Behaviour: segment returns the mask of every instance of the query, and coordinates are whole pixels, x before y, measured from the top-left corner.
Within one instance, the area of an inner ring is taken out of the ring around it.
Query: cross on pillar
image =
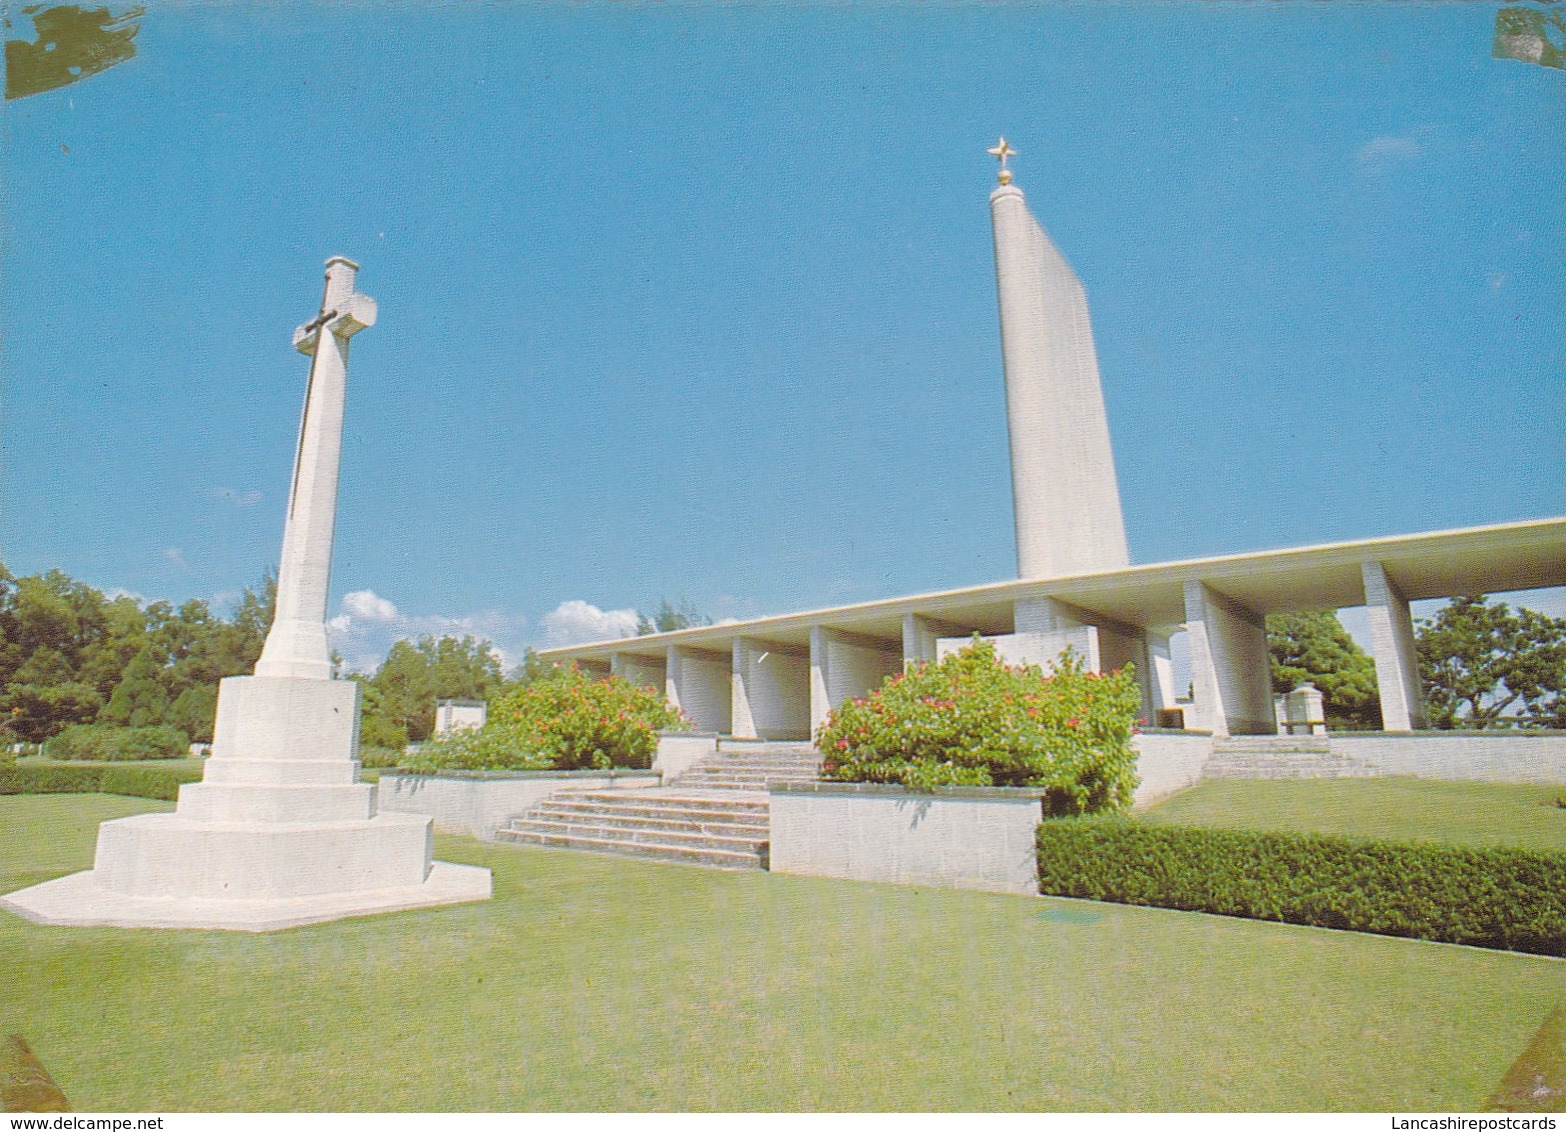
[[[327,260],[325,288],[319,315],[293,332],[294,347],[312,359],[296,455],[279,570],[276,613],[255,675],[330,679],[330,654],[325,625],[336,508],[349,339],[377,321],[375,300],[354,290],[358,264],[341,256]]]

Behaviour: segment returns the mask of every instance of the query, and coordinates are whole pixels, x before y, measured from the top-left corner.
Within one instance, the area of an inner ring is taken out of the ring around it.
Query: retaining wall
[[[1414,733],[1336,732],[1328,737],[1332,753],[1357,759],[1384,775],[1406,775],[1424,778],[1514,783],[1566,784],[1566,732],[1549,733],[1493,731],[1427,731]]]
[[[1134,795],[1134,806],[1147,806],[1201,781],[1204,768],[1212,755],[1213,741],[1210,732],[1155,729],[1143,731],[1134,737],[1133,744],[1138,753],[1136,771],[1140,781]]]
[[[1035,830],[1042,816],[1041,791],[1026,789],[942,787],[931,793],[911,793],[900,787],[872,784],[799,782],[774,784],[770,790],[770,868],[772,872],[918,885],[965,888],[1036,895],[1038,891]]]
[[[465,772],[451,771],[438,776],[383,773],[378,784],[377,809],[433,816],[436,832],[458,834],[492,841],[497,830],[540,800],[563,790],[577,790],[650,787],[660,785],[660,775],[650,771],[579,771]]]
[[[714,732],[659,732],[657,753],[652,764],[652,769],[660,774],[662,782],[666,784],[677,781],[690,767],[704,759],[716,754],[718,733]]]

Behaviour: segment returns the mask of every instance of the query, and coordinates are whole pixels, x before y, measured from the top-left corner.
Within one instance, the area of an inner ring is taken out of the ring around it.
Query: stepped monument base
[[[181,787],[177,810],[108,821],[100,826],[94,868],[0,898],[0,904],[36,922],[51,924],[204,928],[265,931],[346,917],[490,898],[491,880],[487,869],[434,862],[431,818],[376,811],[375,786],[358,782],[359,685],[350,681],[254,676],[228,678],[221,683],[213,751],[202,782]]]

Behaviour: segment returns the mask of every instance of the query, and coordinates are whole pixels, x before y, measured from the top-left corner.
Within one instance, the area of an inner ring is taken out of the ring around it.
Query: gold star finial
[[[1001,185],[1009,185],[1012,180],[1012,175],[1007,166],[1008,158],[1018,153],[1011,147],[1005,138],[1000,136],[997,146],[987,149],[988,153],[996,157],[1000,163],[998,178]]]

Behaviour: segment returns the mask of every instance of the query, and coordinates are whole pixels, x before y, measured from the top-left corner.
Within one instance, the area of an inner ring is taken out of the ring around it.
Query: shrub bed
[[[688,722],[657,693],[614,676],[595,681],[574,667],[554,671],[506,693],[492,703],[488,721],[482,729],[462,730],[428,742],[401,760],[403,770],[431,775],[444,770],[535,770],[648,769],[657,750],[657,731],[689,728]]]
[[[47,742],[47,753],[50,758],[72,761],[136,761],[183,758],[189,755],[190,742],[186,733],[167,725],[139,727],[126,727],[104,724],[74,724],[65,728]]]
[[[176,801],[180,784],[202,780],[203,767],[194,766],[146,767],[83,763],[79,765],[59,765],[19,763],[0,767],[0,795],[63,793],[109,793],[160,800]]]
[[[1566,956],[1566,855],[1507,848],[1474,848],[1415,842],[1401,843],[1328,836],[1154,825],[1118,818],[1086,818],[1042,822],[1037,836],[1040,889],[1044,894],[1178,909],[1550,955]]]
[[[358,753],[359,760],[363,769],[396,769],[408,758],[404,747],[395,748],[377,745],[368,745],[361,743]]]
[[[902,675],[890,677],[871,696],[849,700],[832,712],[817,733],[825,778],[846,781],[894,783],[918,790],[940,785],[1041,787],[1046,791],[1045,806],[1053,814],[1077,814],[1129,807],[1137,781],[1131,736],[1141,700],[1131,667],[1106,675],[1085,671],[1079,658],[1068,650],[1048,677],[1038,666],[1008,666],[1000,662],[991,643],[979,640],[938,663],[924,662]]]

